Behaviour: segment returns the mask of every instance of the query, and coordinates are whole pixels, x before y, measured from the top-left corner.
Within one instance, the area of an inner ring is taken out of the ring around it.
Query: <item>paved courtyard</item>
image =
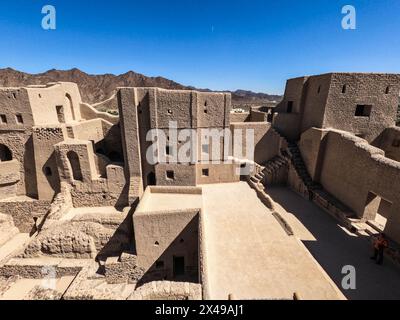
[[[227,299],[229,294],[233,294],[236,298],[253,299],[292,299],[294,292],[298,292],[304,299],[339,299],[344,297],[307,250],[297,238],[288,236],[284,230],[271,213],[261,202],[254,191],[244,182],[236,183],[209,185],[203,185],[203,199],[205,223],[204,238],[206,249],[206,263],[209,298],[214,299]]]

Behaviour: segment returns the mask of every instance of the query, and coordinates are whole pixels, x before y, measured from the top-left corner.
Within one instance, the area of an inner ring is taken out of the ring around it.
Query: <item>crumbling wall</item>
[[[125,250],[130,248],[132,243],[131,212],[125,212],[110,214],[105,214],[100,211],[99,213],[79,214],[69,220],[63,219],[56,220],[53,216],[53,223],[46,225],[34,239],[30,243],[26,248],[22,256],[28,258],[44,256],[84,259],[95,258],[103,259],[108,256],[119,255]]]
[[[26,195],[34,197],[37,196],[36,171],[33,150],[34,150],[31,131],[27,131],[23,130],[19,131],[13,130],[5,131],[0,132],[0,144],[4,145],[11,151],[12,159],[18,161],[19,167],[18,169],[19,179],[17,183],[17,195]]]
[[[160,281],[156,281],[149,283],[145,284],[137,289],[129,296],[128,300],[192,300],[202,300],[202,287],[200,284],[180,282]]]
[[[13,220],[16,227],[23,233],[30,233],[36,229],[36,221],[37,221],[46,214],[50,207],[50,201],[44,200],[22,199],[11,199],[9,200],[4,200],[0,201],[0,212],[11,216]]]
[[[13,197],[17,195],[17,187],[20,180],[20,163],[16,160],[9,161],[0,161],[0,199],[3,199]]]

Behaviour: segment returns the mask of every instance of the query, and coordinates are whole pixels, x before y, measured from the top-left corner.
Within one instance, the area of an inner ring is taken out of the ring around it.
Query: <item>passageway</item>
[[[370,260],[371,252],[371,247],[366,238],[351,234],[338,225],[337,221],[324,211],[312,203],[306,200],[287,188],[274,188],[268,188],[268,194],[282,207],[280,212],[291,225],[294,230],[295,235],[299,237],[319,263],[340,288],[343,276],[341,272],[343,266],[352,264],[356,269],[356,290],[342,290],[348,299],[400,299],[400,271],[393,264],[386,260],[383,266],[379,266]]]

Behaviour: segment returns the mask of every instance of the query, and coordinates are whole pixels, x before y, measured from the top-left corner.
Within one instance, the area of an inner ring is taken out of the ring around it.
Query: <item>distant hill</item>
[[[30,74],[14,70],[10,68],[0,69],[0,86],[5,87],[14,87],[32,85],[45,84],[49,82],[65,81],[66,82],[74,82],[78,84],[80,89],[83,101],[92,104],[104,101],[112,95],[117,87],[158,87],[168,89],[178,89],[187,90],[194,89],[204,91],[210,91],[207,89],[198,89],[180,84],[171,80],[161,77],[149,77],[132,71],[119,75],[108,74],[98,75],[90,75],[78,69],[65,70],[57,70],[53,69],[40,74]],[[270,95],[263,93],[255,93],[251,91],[238,90],[232,93],[232,101],[233,105],[255,105],[266,104],[272,101],[279,101],[282,96]]]

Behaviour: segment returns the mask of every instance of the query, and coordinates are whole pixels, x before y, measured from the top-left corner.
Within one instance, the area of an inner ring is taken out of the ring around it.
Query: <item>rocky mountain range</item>
[[[10,68],[0,69],[0,86],[5,87],[17,87],[21,86],[45,84],[51,82],[64,81],[77,83],[80,89],[83,101],[92,104],[104,101],[112,95],[117,87],[159,87],[167,89],[178,89],[187,90],[194,89],[202,91],[211,91],[208,89],[200,89],[183,85],[168,79],[161,77],[149,77],[132,71],[119,75],[108,74],[98,75],[90,75],[76,68],[69,70],[58,70],[54,69],[38,74],[31,74],[15,70]],[[232,93],[232,102],[234,106],[267,104],[273,101],[279,101],[282,96],[274,95],[269,95],[265,93],[255,93],[251,91],[237,90]]]

